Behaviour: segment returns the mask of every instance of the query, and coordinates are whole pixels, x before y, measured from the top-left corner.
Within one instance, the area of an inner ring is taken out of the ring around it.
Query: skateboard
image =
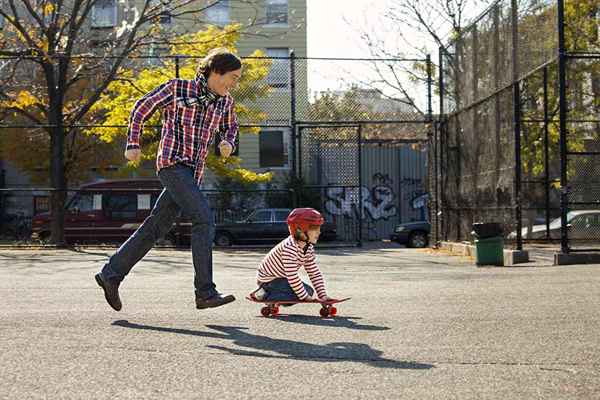
[[[261,314],[265,317],[274,316],[279,314],[279,306],[288,304],[317,303],[321,305],[320,313],[321,317],[325,318],[330,316],[332,317],[337,314],[337,309],[334,305],[351,299],[350,297],[341,299],[332,299],[324,301],[317,300],[301,301],[298,300],[294,301],[282,301],[256,300],[249,296],[246,296],[246,299],[252,302],[264,304],[266,305],[261,308]]]

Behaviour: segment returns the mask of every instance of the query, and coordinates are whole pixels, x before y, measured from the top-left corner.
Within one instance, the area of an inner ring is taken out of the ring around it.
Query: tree
[[[409,105],[398,103],[383,95],[378,91],[371,88],[364,88],[353,86],[342,92],[325,92],[309,104],[308,113],[312,120],[321,121],[386,121],[420,119],[420,113]],[[367,124],[362,127],[362,138],[367,140],[372,139],[427,139],[425,127],[422,123],[410,124],[387,124]],[[356,139],[356,132],[354,128],[340,128],[336,130],[331,128],[313,128],[314,132],[320,133],[323,138],[335,131],[335,137],[330,138],[331,140],[348,139],[354,143]]]
[[[102,124],[110,127],[94,127],[87,130],[88,134],[97,136],[107,144],[126,137],[128,118],[135,102],[143,95],[164,82],[169,77],[174,77],[177,63],[180,77],[184,79],[193,79],[198,62],[198,55],[207,54],[212,47],[224,47],[232,49],[239,38],[240,26],[236,24],[221,29],[211,26],[205,30],[182,36],[177,43],[170,45],[164,62],[160,66],[134,65],[128,68],[123,66],[118,79],[112,82],[91,110],[101,116]],[[264,80],[268,73],[271,65],[271,60],[259,58],[266,56],[260,51],[255,51],[250,57],[243,60],[243,74],[238,88],[234,93],[238,118],[246,123],[258,124],[266,118],[266,113],[259,108],[252,106],[253,101],[268,94],[271,89]],[[240,157],[232,157],[223,159],[214,154],[208,154],[206,162],[207,166],[218,176],[247,184],[268,182],[271,178],[271,173],[258,174],[240,167]],[[152,161],[155,157],[160,138],[160,130],[145,129],[142,138],[143,159]],[[156,112],[145,126],[157,126],[160,122],[160,113]],[[259,133],[260,129],[255,127],[241,128],[240,133]],[[114,126],[123,126],[115,129]]]
[[[381,95],[413,107],[422,115],[426,115],[423,91],[414,91],[415,85],[425,87],[428,77],[427,64],[423,61],[404,62],[394,61],[399,58],[419,58],[424,60],[427,55],[433,55],[432,67],[438,62],[435,58],[439,48],[447,46],[449,40],[456,38],[470,18],[494,0],[389,0],[387,8],[378,21],[372,24],[366,23],[360,25],[367,27],[359,32],[364,44],[373,57],[385,60],[371,63],[372,77],[361,82],[379,91]],[[431,69],[434,86],[437,81],[437,68]],[[393,27],[391,31],[384,31],[381,27]]]
[[[205,9],[215,4],[196,0],[173,0],[169,2],[150,0],[127,0],[108,2],[123,7],[123,19],[120,25],[114,27],[93,29],[92,8],[108,4],[105,0],[3,0],[0,15],[4,22],[4,27],[0,34],[0,56],[4,57],[0,69],[0,118],[19,117],[40,127],[50,141],[50,183],[54,190],[51,194],[51,211],[53,215],[51,230],[51,241],[57,244],[63,244],[64,206],[67,185],[65,143],[68,137],[80,131],[80,126],[93,117],[93,107],[113,80],[117,78],[128,57],[147,54],[149,48],[158,44],[175,43],[182,32],[161,29],[161,18],[184,18],[191,21],[191,26],[203,23],[202,16]]]

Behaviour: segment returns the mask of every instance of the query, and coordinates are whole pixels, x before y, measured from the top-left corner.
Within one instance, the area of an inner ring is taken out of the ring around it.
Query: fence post
[[[558,0],[558,53],[559,94],[559,132],[560,154],[560,195],[561,217],[561,253],[569,253],[569,248],[567,226],[568,198],[568,190],[567,169],[568,165],[567,152],[567,130],[566,121],[567,115],[566,92],[566,57],[564,23],[564,0]]]
[[[516,232],[517,250],[522,250],[522,225],[521,194],[521,186],[522,182],[521,175],[521,118],[520,95],[518,55],[518,17],[517,0],[511,0],[512,22],[512,69],[513,91],[513,114],[514,134],[515,146],[514,144],[515,158],[515,182],[514,186],[515,204]]]
[[[358,185],[359,207],[359,214],[358,212],[359,220],[359,225],[358,244],[358,248],[363,246],[362,236],[363,224],[363,207],[362,184],[362,124],[360,124],[357,131],[358,135]]]
[[[432,107],[432,66],[431,55],[427,54],[426,58],[427,80],[427,97],[428,102],[427,107],[427,119],[429,123],[431,123],[433,114]]]
[[[546,65],[543,69],[543,101],[544,123],[544,168],[545,174],[544,178],[545,188],[545,208],[546,230],[546,239],[550,239],[550,190],[549,167],[549,132],[548,121],[549,117],[548,100],[548,68]]]
[[[435,165],[436,169],[435,178],[435,194],[436,198],[435,203],[436,210],[435,211],[435,239],[438,244],[440,240],[440,211],[442,216],[444,216],[443,205],[440,199],[440,195],[442,180],[441,176],[444,171],[441,166],[443,148],[441,143],[443,131],[443,122],[446,118],[445,113],[445,108],[444,99],[445,93],[444,70],[444,55],[445,51],[444,47],[439,47],[439,66],[438,78],[439,86],[439,115],[435,141]]]
[[[295,64],[296,60],[295,56],[295,52],[292,48],[289,53],[290,67],[290,128],[291,132],[290,133],[292,141],[292,160],[291,171],[292,177],[297,178],[297,170],[298,166],[301,162],[299,153],[297,161],[297,155],[299,147],[297,144],[298,136],[297,138],[296,107],[296,89]]]

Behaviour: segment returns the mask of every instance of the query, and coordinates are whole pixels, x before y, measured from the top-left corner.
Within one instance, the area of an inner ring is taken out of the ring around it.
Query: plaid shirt
[[[228,141],[234,149],[238,129],[238,124],[234,108],[234,101],[230,95],[220,97],[206,106],[197,103],[188,106],[184,105],[189,103],[185,99],[195,98],[202,94],[199,87],[201,83],[198,78],[194,80],[186,80],[176,79],[168,81],[144,96],[136,102],[131,113],[128,130],[127,149],[133,149],[140,148],[139,142],[144,122],[149,119],[156,109],[162,109],[162,125],[161,138],[158,149],[156,163],[157,170],[179,163],[187,165],[194,168],[196,181],[199,186],[203,176],[206,157],[213,135],[219,131],[221,139]]]

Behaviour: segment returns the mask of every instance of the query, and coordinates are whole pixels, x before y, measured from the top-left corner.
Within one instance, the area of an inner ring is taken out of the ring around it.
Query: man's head
[[[240,58],[225,48],[217,48],[210,51],[207,56],[200,61],[197,71],[197,75],[202,75],[206,78],[209,89],[220,96],[225,96],[236,86],[241,76],[241,70],[242,66]]]
[[[292,210],[287,219],[288,227],[291,235],[297,240],[305,242],[309,242],[315,244],[319,238],[321,225],[324,223],[324,219],[318,211],[312,208],[299,208]]]

